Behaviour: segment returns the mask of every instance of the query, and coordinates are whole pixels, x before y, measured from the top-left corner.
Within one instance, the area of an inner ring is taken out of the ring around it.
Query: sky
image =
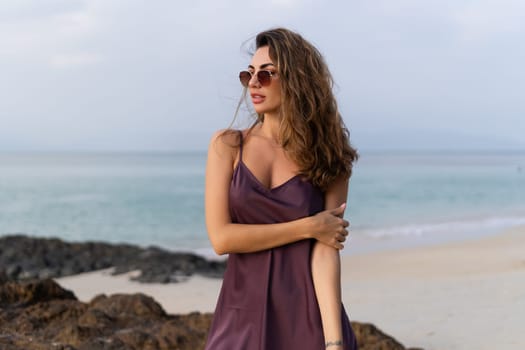
[[[521,0],[356,0],[352,1],[272,0],[263,1],[231,0],[156,1],[116,0],[0,0],[0,151],[172,151],[205,150],[213,131],[230,126],[242,90],[237,75],[250,62],[249,49],[257,32],[280,26],[299,32],[322,52],[335,79],[335,93],[353,144],[360,150],[412,149],[417,150],[525,150],[525,21],[525,2]],[[251,121],[242,114],[235,127],[246,127]]]

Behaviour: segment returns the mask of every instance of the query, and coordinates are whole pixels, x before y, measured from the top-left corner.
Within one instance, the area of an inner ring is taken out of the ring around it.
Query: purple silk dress
[[[206,350],[320,350],[325,349],[321,318],[312,279],[310,262],[314,239],[309,239],[266,250],[252,253],[239,253],[229,255],[226,269],[212,324],[207,339]],[[239,162],[233,173],[229,194],[229,203],[232,222],[247,224],[267,224],[285,222],[312,215],[324,209],[324,196],[320,190],[297,175],[275,188],[269,189],[262,184],[242,161],[242,134],[241,134]],[[345,350],[358,350],[354,334],[344,308],[342,308],[343,341]]]

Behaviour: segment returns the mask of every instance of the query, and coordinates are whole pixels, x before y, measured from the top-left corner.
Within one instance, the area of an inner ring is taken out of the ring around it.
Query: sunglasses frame
[[[272,78],[276,73],[272,72],[268,70],[259,70],[256,74],[257,79],[258,83],[262,86],[268,86],[271,84]],[[239,72],[239,79],[243,87],[248,87],[250,82],[253,77],[254,73],[251,72],[247,70],[246,70]],[[243,73],[247,73],[250,75],[250,79],[244,85],[243,81],[242,77],[241,77]],[[263,78],[262,81],[259,75],[262,73],[266,75],[267,73],[267,77],[269,78]]]

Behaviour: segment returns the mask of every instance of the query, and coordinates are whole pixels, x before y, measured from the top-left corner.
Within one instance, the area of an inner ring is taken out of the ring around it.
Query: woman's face
[[[274,64],[269,55],[269,46],[263,46],[258,49],[253,56],[250,64],[248,70],[253,74],[248,86],[252,102],[256,113],[261,114],[265,114],[278,113],[281,103],[281,91],[279,79],[277,72],[277,68]],[[257,72],[262,70],[270,71],[273,74],[269,85],[263,86],[260,83],[257,78]]]

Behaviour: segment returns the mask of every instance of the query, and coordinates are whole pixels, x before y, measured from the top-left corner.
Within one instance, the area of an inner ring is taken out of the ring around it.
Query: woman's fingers
[[[341,217],[347,204],[344,203],[337,208],[321,212],[317,214],[320,226],[318,231],[320,236],[317,239],[339,250],[344,249],[343,241],[344,243],[349,233],[347,229],[350,223]]]
[[[340,242],[342,242],[346,241],[346,237],[348,234],[348,232],[344,232],[346,233],[342,233],[337,236],[337,240]]]
[[[340,233],[348,232],[348,231],[344,226],[340,226],[338,230]]]
[[[336,208],[331,210],[330,213],[336,216],[339,216],[343,214],[346,207],[346,203],[343,203],[343,204]]]

